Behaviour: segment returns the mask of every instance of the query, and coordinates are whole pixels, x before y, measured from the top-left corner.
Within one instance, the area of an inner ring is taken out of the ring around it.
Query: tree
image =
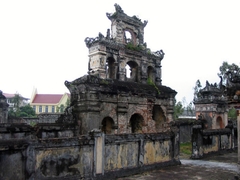
[[[228,117],[230,119],[236,120],[237,118],[237,110],[235,108],[231,108],[230,110],[229,108]]]
[[[197,98],[201,97],[200,96],[200,93],[199,92],[202,87],[200,80],[198,79],[195,84],[194,89],[193,87],[194,93],[194,99]]]
[[[226,73],[230,70],[235,74],[238,74],[239,76],[240,70],[239,66],[234,63],[230,64],[227,63],[229,62],[224,61],[220,67],[219,68],[220,73],[219,71],[218,75],[220,77],[222,77],[222,81],[224,85],[226,82],[226,80],[228,76]]]
[[[35,117],[36,115],[34,110],[28,103],[28,105],[20,107],[20,112],[19,117]]]
[[[183,113],[184,109],[182,102],[180,102],[180,101],[176,103],[176,99],[175,101],[174,110],[173,119],[176,120],[177,120],[179,116]]]
[[[19,107],[17,111],[16,112],[14,108],[11,108],[9,112],[10,113],[8,113],[10,117],[36,117],[36,115],[34,109],[28,104],[29,105]]]

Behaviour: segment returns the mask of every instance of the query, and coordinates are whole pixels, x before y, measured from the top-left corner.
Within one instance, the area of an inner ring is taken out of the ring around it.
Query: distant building
[[[187,110],[186,107],[183,112],[178,118],[179,119],[192,119],[196,120],[196,114],[195,109],[191,110]]]
[[[16,94],[3,93],[3,94],[6,98],[8,105],[9,103],[9,108],[15,107],[14,106],[14,98]],[[26,98],[22,96],[19,94],[20,98],[20,104],[19,105],[20,107],[23,106],[27,105],[29,102],[29,98]]]
[[[66,93],[62,94],[38,94],[36,89],[35,89],[32,94],[32,96],[30,102],[30,106],[34,109],[36,114],[45,113],[50,113],[63,112],[66,107],[68,99],[70,99],[70,94]]]

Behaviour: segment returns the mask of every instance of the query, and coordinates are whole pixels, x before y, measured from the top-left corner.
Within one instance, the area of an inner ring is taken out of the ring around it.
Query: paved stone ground
[[[240,166],[237,162],[237,152],[233,152],[229,153],[221,154],[210,156],[200,160],[192,160],[185,156],[180,156],[181,161],[182,165],[166,167],[160,169],[145,173],[136,175],[129,177],[120,178],[117,180],[175,180],[240,180]]]

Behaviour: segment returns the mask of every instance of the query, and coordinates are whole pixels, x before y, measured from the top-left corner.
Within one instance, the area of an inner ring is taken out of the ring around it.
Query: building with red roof
[[[23,106],[27,105],[29,102],[29,98],[24,97],[21,95],[17,93],[13,94],[7,93],[3,93],[3,94],[6,98],[7,99],[7,103],[8,103],[10,108],[13,107],[14,107],[14,99],[16,95],[19,95],[20,100],[19,105],[20,107]]]
[[[66,107],[67,107],[67,103],[68,103],[70,99],[70,95],[69,93],[59,94],[39,94],[37,93],[37,89],[34,89],[30,102],[31,108],[32,106],[36,113],[36,114],[45,113],[50,113],[63,112]]]

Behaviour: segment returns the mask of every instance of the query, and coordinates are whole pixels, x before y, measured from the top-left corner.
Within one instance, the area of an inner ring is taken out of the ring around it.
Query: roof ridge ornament
[[[116,3],[114,4],[116,12],[120,13],[124,13],[124,12],[120,6],[121,5],[119,5]]]

